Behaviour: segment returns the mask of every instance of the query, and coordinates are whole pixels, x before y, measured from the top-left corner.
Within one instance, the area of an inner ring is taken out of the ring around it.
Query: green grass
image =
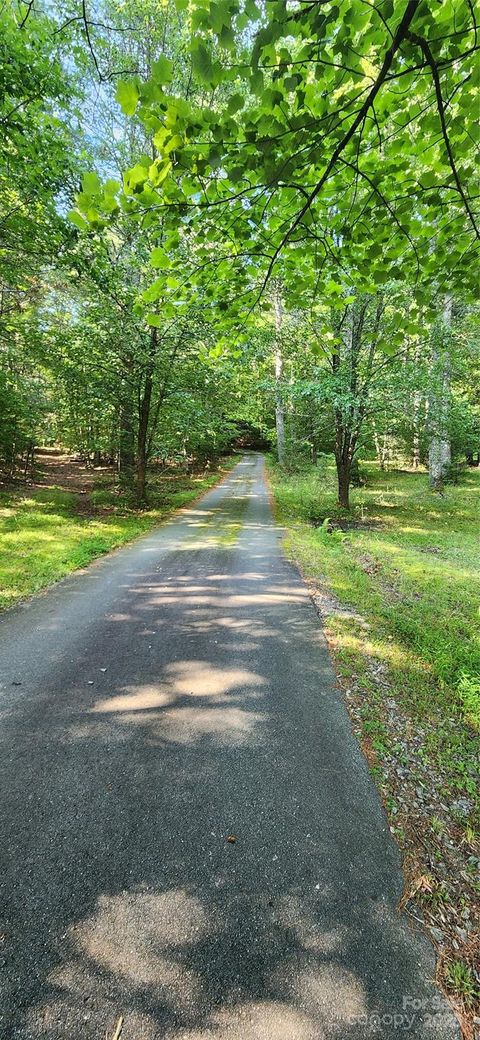
[[[312,526],[312,521],[346,518],[336,504],[334,465],[326,459],[318,469],[296,474],[281,473],[273,463],[270,470],[278,517],[287,529],[286,552],[298,562],[305,575],[328,587],[338,600],[358,613],[369,624],[367,629],[354,618],[332,616],[328,622],[340,674],[348,681],[353,678],[365,690],[364,722],[380,759],[388,744],[382,717],[382,698],[371,679],[371,660],[384,667],[393,693],[410,720],[429,720],[426,742],[422,752],[436,764],[442,776],[442,794],[448,799],[463,793],[473,799],[478,791],[478,767],[480,720],[480,643],[479,639],[480,545],[480,471],[470,470],[458,486],[447,487],[443,498],[429,491],[426,475],[403,472],[381,473],[374,464],[365,464],[367,484],[353,491],[351,516],[360,526],[344,531]]]
[[[476,985],[472,970],[460,960],[456,960],[447,966],[447,983],[452,989],[461,994],[468,1005],[473,1003],[480,996],[479,991]]]
[[[151,506],[145,510],[130,508],[126,500],[112,489],[96,488],[88,497],[56,488],[39,488],[28,491],[4,492],[0,494],[0,609],[4,609],[77,569],[85,566],[95,558],[137,537],[163,521],[174,509],[187,505],[218,481],[223,474],[219,471],[200,476],[187,477],[180,475],[154,482],[151,494]],[[223,469],[235,464],[236,458],[223,463]]]

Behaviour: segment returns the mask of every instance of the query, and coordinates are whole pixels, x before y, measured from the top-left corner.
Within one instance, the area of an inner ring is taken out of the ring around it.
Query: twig
[[[278,257],[294,231],[319,194],[345,148],[365,118],[383,84],[391,67],[395,55],[406,36],[411,22],[417,10],[417,0],[409,0],[402,19],[398,27],[394,38],[385,55],[382,67],[377,78],[349,129],[336,147],[320,179],[273,253],[262,286],[259,299],[267,285]]]
[[[438,110],[444,142],[450,166],[453,176],[467,213],[477,238],[480,238],[480,234],[476,224],[475,218],[468,201],[462,185],[455,163],[446,124],[445,115],[445,107],[442,94],[438,68],[428,43],[425,39],[412,32],[408,31],[406,35],[411,42],[418,45],[422,51],[427,62],[430,67],[435,89]]]
[[[124,1020],[123,1016],[120,1016],[117,1023],[115,1031],[112,1037],[112,1040],[119,1040],[122,1032]]]

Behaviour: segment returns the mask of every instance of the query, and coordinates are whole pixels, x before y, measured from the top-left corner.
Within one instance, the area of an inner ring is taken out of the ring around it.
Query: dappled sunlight
[[[301,1009],[290,1006],[281,1000],[266,1000],[241,1002],[229,1009],[222,1009],[211,1014],[203,1027],[182,1031],[180,1037],[176,1030],[164,1034],[166,1040],[195,1040],[322,1040],[326,1034],[318,1031],[318,1024],[313,1017]]]
[[[205,521],[205,518],[211,517],[216,515],[216,510],[212,509],[211,510],[203,508],[204,509],[197,509],[187,508],[181,512],[184,518],[189,519],[193,517],[197,517],[202,518],[202,521]]]
[[[121,1012],[126,1036],[135,1040],[157,1040],[159,1035],[168,1040],[344,1040],[352,1023],[366,1020],[368,1013],[382,1005],[347,964],[355,927],[323,928],[321,918],[314,918],[299,893],[280,893],[275,910],[262,910],[262,921],[252,917],[248,923],[254,944],[262,936],[258,965],[251,961],[251,975],[236,974],[234,965],[218,960],[218,944],[224,945],[230,958],[231,900],[192,893],[181,885],[153,891],[139,886],[113,894],[99,894],[91,911],[70,926],[63,937],[63,956],[47,976],[52,996],[28,1011],[28,1025],[39,1037],[46,1038],[50,1030],[58,1029],[58,1036],[68,1040],[69,1022],[83,1017],[86,1038],[98,1036],[87,1012],[96,1007],[100,995],[104,1026],[111,1031]],[[285,927],[291,931],[288,952],[275,944]],[[249,916],[256,904],[244,907]],[[240,946],[238,968],[244,955]],[[269,920],[276,920],[274,932]]]
[[[144,727],[146,741],[150,744],[168,743],[191,744],[203,739],[239,746],[262,740],[257,726],[266,720],[264,714],[250,709],[249,703],[259,695],[254,691],[267,685],[267,680],[259,674],[244,668],[223,667],[200,660],[186,660],[165,665],[161,681],[149,684],[127,685],[118,692],[95,701],[90,711],[97,716],[115,715],[121,717],[122,725]],[[77,723],[70,729],[71,737],[88,738],[88,727],[83,723]],[[192,698],[199,701],[195,708],[187,703]],[[215,706],[209,708],[208,701],[213,701]]]
[[[228,588],[218,589],[219,576],[206,576],[202,583],[186,584],[184,580],[170,579],[166,582],[147,583],[131,586],[131,592],[149,597],[146,601],[148,608],[180,605],[184,604],[185,609],[202,607],[214,610],[222,606],[227,609],[246,606],[292,604],[304,601],[308,595],[300,584],[290,585],[275,581],[269,586],[265,586],[265,577],[261,578],[256,574],[243,574],[239,572],[238,581],[248,583],[257,580],[262,587],[255,591],[230,592]],[[235,574],[235,585],[238,580]]]
[[[48,981],[56,993],[55,998],[29,1011],[28,1020],[36,1035],[46,1036],[49,1029],[64,1023],[65,1037],[69,1036],[67,1020],[83,1020],[86,1032],[89,1016],[83,1015],[98,999],[99,972],[110,978],[105,1004],[113,1025],[118,1020],[119,1008],[127,1013],[126,1024],[131,1040],[158,1040],[158,1025],[155,1015],[137,1011],[135,1005],[138,996],[148,991],[150,1003],[168,1008],[177,1015],[202,1005],[205,996],[203,978],[185,963],[185,952],[191,946],[214,936],[219,926],[200,900],[179,887],[163,892],[123,892],[113,896],[100,895],[92,915],[72,925],[65,937],[69,958],[51,971]]]
[[[264,580],[264,574],[259,571],[247,571],[235,574],[235,582],[241,581]],[[231,574],[218,574],[214,573],[209,575],[209,581],[231,582]],[[180,581],[188,581],[188,578],[181,578]]]
[[[134,712],[163,707],[174,702],[174,694],[166,688],[162,689],[154,685],[141,685],[137,687],[126,687],[125,692],[98,701],[91,710],[95,713],[122,712]]]
[[[27,787],[33,794],[28,810],[36,826],[34,848],[25,832],[13,831],[25,872],[14,871],[9,882],[18,903],[19,929],[9,942],[8,983],[14,1026],[41,1040],[71,1040],[73,1024],[84,1040],[112,1037],[121,1015],[125,1040],[348,1040],[352,1025],[393,1006],[387,959],[395,948],[396,971],[408,978],[412,942],[396,910],[398,879],[393,878],[383,814],[369,798],[368,776],[353,746],[338,742],[352,740],[321,633],[304,584],[280,553],[265,494],[249,506],[236,546],[221,544],[198,551],[184,517],[91,572],[40,609],[32,607],[36,623],[27,637],[37,648],[34,680],[46,678],[28,716],[12,713],[8,740],[21,750],[15,766],[15,803],[24,807]],[[346,649],[382,654],[349,617],[341,633]],[[31,749],[38,746],[49,780],[31,788]],[[409,659],[395,641],[387,650],[389,661]],[[41,976],[40,985],[30,976],[27,946]],[[192,555],[176,551],[184,531]]]
[[[8,531],[2,535],[2,542],[5,542],[7,550],[12,545],[16,544],[20,545],[23,543],[28,544],[30,538],[33,530],[35,539],[38,542],[48,543],[55,542],[59,549],[62,547],[58,545],[58,535],[55,531],[50,534],[44,531],[38,529],[27,530],[22,529],[18,531]],[[60,518],[53,517],[54,524],[51,525],[56,527],[57,522]]]
[[[354,1021],[367,1014],[368,1006],[364,987],[353,972],[347,970],[335,962],[310,964],[306,959],[304,964],[296,958],[288,961],[279,967],[275,979],[279,992],[289,995],[292,1000],[300,1004],[317,1024],[317,1028],[323,1026],[326,1035],[344,1040],[344,1031]]]
[[[423,674],[432,674],[432,666],[420,656],[404,645],[393,641],[383,642],[377,642],[370,639],[363,628],[356,634],[354,630],[354,623],[351,619],[347,629],[336,624],[335,640],[340,650],[349,650],[387,662],[390,666],[404,670],[408,668],[409,670],[414,669]],[[331,619],[335,624],[335,615]]]
[[[439,565],[443,572],[448,571],[449,581],[464,581],[472,578],[476,572],[476,561],[472,559],[472,568],[466,568],[464,558],[462,561],[463,567],[448,556],[448,550],[439,546],[438,556],[435,551],[428,551],[428,546],[394,543],[382,538],[377,551],[379,555],[385,553],[394,558],[396,566],[401,569],[401,575],[412,581],[412,586],[415,590],[421,587],[419,579],[425,584],[425,577],[429,575],[432,582],[436,581]],[[375,553],[376,543],[372,540],[366,544],[370,552]],[[434,550],[438,547],[434,546]]]
[[[348,944],[348,930],[345,926],[340,924],[334,928],[323,930],[306,910],[300,896],[291,894],[280,898],[277,914],[279,922],[290,931],[297,944],[307,951],[323,955],[341,954]]]
[[[150,986],[162,991],[162,998],[181,1005],[200,998],[201,983],[196,975],[175,960],[174,952],[177,948],[187,946],[213,934],[216,927],[201,901],[180,888],[161,893],[127,892],[110,897],[101,895],[94,915],[76,926],[71,937],[75,949],[115,975],[120,974],[134,986]]]
[[[171,682],[176,693],[194,696],[218,696],[239,687],[262,686],[266,684],[266,680],[261,676],[248,670],[235,668],[220,668],[201,661],[188,661],[171,664],[166,668],[167,681]]]
[[[275,629],[266,625],[261,621],[253,621],[238,619],[231,617],[224,617],[212,619],[207,616],[207,618],[198,620],[192,619],[189,623],[190,627],[195,631],[200,632],[218,632],[223,630],[222,634],[232,632],[237,632],[244,636],[256,639],[263,638],[275,637],[276,633]],[[250,646],[259,645],[251,643]],[[237,647],[242,646],[238,642]]]
[[[258,731],[259,724],[266,721],[266,717],[260,713],[246,710],[242,708],[225,706],[221,710],[201,706],[197,707],[179,707],[166,711],[161,721],[152,724],[152,719],[148,720],[150,724],[147,739],[151,744],[163,740],[180,744],[193,744],[203,737],[222,744],[240,746],[253,743],[257,744],[261,742],[261,735]]]
[[[409,525],[397,524],[395,529],[403,534],[416,534],[424,536],[431,536],[431,532],[427,528]]]

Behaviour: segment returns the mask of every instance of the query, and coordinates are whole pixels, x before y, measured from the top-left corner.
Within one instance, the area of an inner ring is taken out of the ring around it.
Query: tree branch
[[[325,171],[275,250],[269,264],[262,287],[261,293],[263,292],[268,282],[277,259],[280,253],[322,189],[330,175],[338,159],[364,119],[382,86],[391,67],[394,57],[402,42],[406,38],[409,27],[418,8],[417,0],[409,0],[403,16],[391,44],[386,52],[382,66],[378,76],[350,127],[335,149],[326,167]]]
[[[472,211],[462,185],[460,179],[455,163],[448,134],[445,117],[445,109],[438,70],[436,63],[428,43],[425,39],[412,32],[407,32],[406,37],[413,43],[419,46],[431,70],[435,91],[442,132],[450,166],[459,192],[477,238],[480,238],[480,234]]]

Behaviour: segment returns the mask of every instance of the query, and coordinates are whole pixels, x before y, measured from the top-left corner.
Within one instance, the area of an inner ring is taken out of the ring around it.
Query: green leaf
[[[142,164],[137,164],[136,166],[126,172],[124,176],[124,185],[126,193],[131,193],[135,191],[135,189],[144,184],[148,177],[148,171]]]
[[[139,92],[136,83],[132,80],[126,81],[120,80],[117,85],[115,96],[125,115],[132,116],[135,112],[139,98]]]
[[[160,315],[153,313],[147,313],[145,319],[147,323],[150,327],[156,328],[160,328],[162,324],[162,319]]]
[[[104,187],[104,191],[106,195],[114,195],[120,190],[121,186],[119,182],[113,179],[108,179],[105,183]]]
[[[141,296],[144,301],[148,303],[153,303],[160,299],[165,294],[165,282],[163,276],[162,278],[158,278],[141,293]]]
[[[152,76],[157,84],[163,85],[171,82],[173,74],[173,62],[164,55],[161,55],[157,60],[152,63]]]
[[[210,53],[205,45],[201,42],[196,44],[192,51],[192,66],[201,82],[207,84],[211,83],[213,75],[213,66]]]
[[[336,282],[331,278],[326,284],[326,290],[329,295],[340,295],[342,291],[342,285]]]
[[[156,247],[152,252],[150,256],[150,265],[157,269],[167,269],[170,265],[170,261],[168,256],[165,252],[161,247]]]
[[[101,188],[100,180],[97,173],[93,172],[85,172],[82,177],[82,183],[83,191],[86,195],[91,196],[95,195],[100,192]]]
[[[175,134],[167,140],[163,148],[164,154],[168,155],[174,151],[178,151],[182,147],[183,143],[183,139],[181,135]]]
[[[227,105],[227,109],[229,114],[233,114],[240,110],[244,105],[244,98],[242,94],[236,93],[230,97]]]
[[[76,210],[70,210],[67,215],[69,221],[82,231],[89,229],[89,224],[80,213]]]
[[[169,174],[172,167],[172,162],[163,158],[161,161],[156,160],[149,168],[148,173],[149,179],[153,187],[159,187]]]
[[[258,20],[261,16],[261,12],[259,8],[253,0],[246,0],[245,7],[245,11],[249,18],[253,21]]]

